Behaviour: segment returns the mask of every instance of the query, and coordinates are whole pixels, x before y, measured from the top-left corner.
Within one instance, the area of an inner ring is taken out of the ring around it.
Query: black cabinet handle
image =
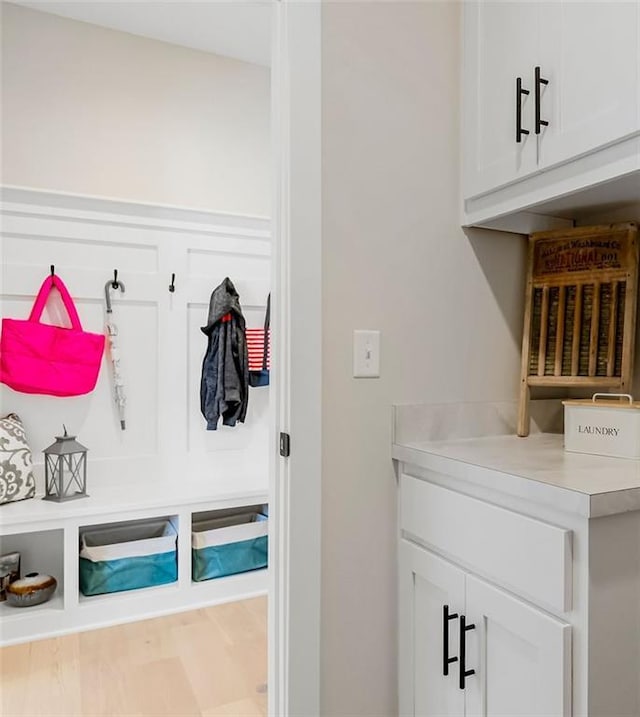
[[[540,66],[536,66],[535,69],[535,134],[537,135],[541,133],[541,128],[544,126],[548,126],[549,122],[541,119],[541,89],[542,85],[548,85],[549,81],[541,76],[541,70]]]
[[[462,614],[460,617],[460,645],[459,654],[460,658],[459,671],[459,686],[463,691],[465,688],[465,682],[466,678],[476,673],[474,669],[468,670],[466,668],[466,632],[475,629],[475,624],[466,625],[466,617]]]
[[[529,131],[522,128],[522,95],[529,95],[529,90],[523,89],[522,86],[522,78],[517,76],[516,81],[516,142],[521,143],[523,135],[528,135]]]
[[[443,609],[443,675],[448,677],[449,671],[449,664],[456,662],[459,657],[449,657],[449,621],[459,618],[457,613],[449,613],[449,606],[444,604]]]

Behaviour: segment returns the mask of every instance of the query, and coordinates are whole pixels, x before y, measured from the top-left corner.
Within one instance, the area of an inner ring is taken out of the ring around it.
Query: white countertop
[[[542,433],[524,438],[508,435],[440,441],[395,443],[393,447],[393,458],[403,462],[457,477],[523,498],[537,500],[554,506],[561,510],[591,517],[597,517],[640,509],[640,461],[595,456],[564,452],[562,435]]]

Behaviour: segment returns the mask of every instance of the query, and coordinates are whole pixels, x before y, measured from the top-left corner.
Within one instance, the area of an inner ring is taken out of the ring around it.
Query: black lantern
[[[74,436],[69,436],[64,426],[64,435],[56,437],[56,442],[44,450],[45,460],[45,495],[42,500],[61,502],[86,497],[86,461],[87,449],[78,442]]]

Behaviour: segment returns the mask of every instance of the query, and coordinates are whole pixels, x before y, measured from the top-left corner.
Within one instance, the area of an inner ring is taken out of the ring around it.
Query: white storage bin
[[[202,581],[267,567],[268,545],[268,518],[264,515],[255,511],[219,517],[205,517],[193,520],[192,533],[192,577],[194,581]]]
[[[177,531],[169,519],[162,519],[118,524],[97,528],[84,529],[80,531],[81,548],[80,553],[79,583],[81,592],[86,596],[137,589],[170,583],[177,580]]]
[[[565,451],[632,459],[640,459],[640,402],[634,402],[629,394],[595,394],[592,399],[563,401],[565,414]],[[622,397],[625,401],[615,400]]]

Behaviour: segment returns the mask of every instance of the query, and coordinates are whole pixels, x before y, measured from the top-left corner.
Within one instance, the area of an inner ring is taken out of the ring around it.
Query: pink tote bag
[[[18,392],[59,396],[77,396],[91,392],[96,385],[106,338],[101,334],[95,334],[83,331],[74,303],[65,285],[56,274],[45,279],[37,296],[28,320],[3,318],[0,345],[0,381]],[[50,293],[54,287],[59,291],[71,322],[71,329],[41,323],[40,319]]]

